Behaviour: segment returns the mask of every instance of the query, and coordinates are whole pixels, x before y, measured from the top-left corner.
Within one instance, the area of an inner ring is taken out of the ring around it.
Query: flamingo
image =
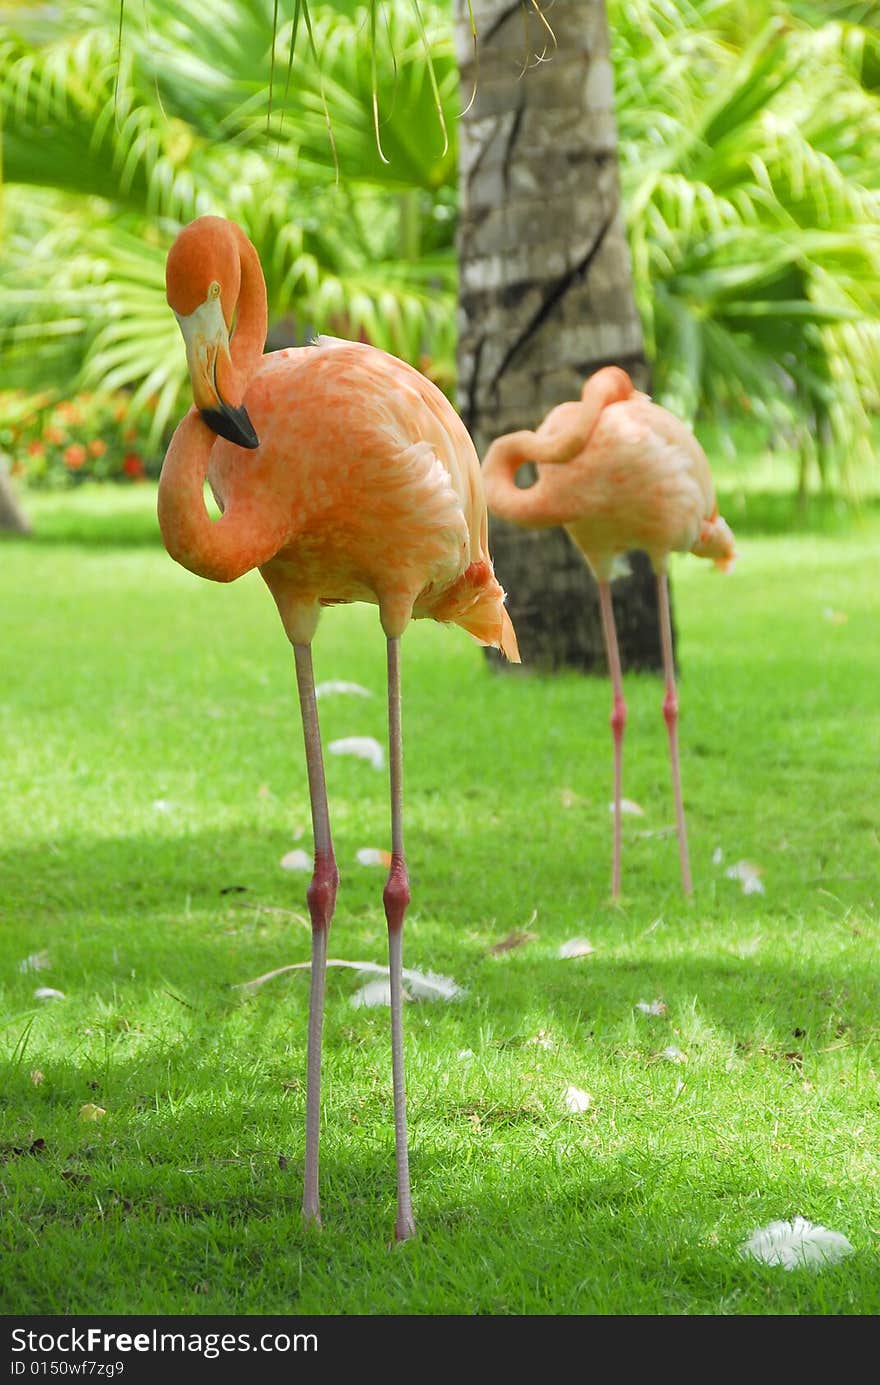
[[[604,640],[613,691],[612,727],[614,746],[614,832],[611,898],[619,898],[621,878],[621,809],[622,749],[626,710],[610,585],[625,553],[636,548],[647,552],[656,577],[665,686],[663,712],[668,732],[683,892],[693,892],[680,775],[677,726],[678,718],[668,587],[668,555],[675,550],[714,560],[719,569],[730,569],[736,557],[734,535],[718,512],[710,469],[703,449],[686,425],[637,389],[624,369],[604,366],[585,381],[579,401],[568,401],[551,410],[536,431],[522,430],[499,437],[490,445],[482,465],[487,505],[499,517],[525,527],[564,526],[597,579]],[[537,464],[537,481],[528,489],[516,487],[515,472],[525,461]]]
[[[402,931],[410,894],[404,849],[400,658],[400,639],[413,616],[459,624],[479,641],[518,661],[516,638],[487,549],[487,515],[478,456],[463,423],[440,390],[414,368],[370,345],[321,336],[311,345],[262,354],[267,330],[267,292],[257,252],[239,225],[219,216],[202,216],[183,228],[170,249],[166,267],[167,298],[183,333],[194,403],[175,430],[164,460],[158,490],[158,517],[164,543],[171,557],[198,576],[226,583],[257,567],[274,599],[294,653],[314,838],[314,868],[307,894],[312,930],[303,1212],[306,1223],[320,1225],[319,1156],[321,1049],[327,943],[339,878],[332,841],[310,645],[324,605],[355,601],[375,603],[387,642],[388,711],[392,857],[383,898],[389,937],[393,1098],[397,1187],[396,1240],[414,1235],[407,1138],[402,1017]],[[202,497],[206,476],[222,514],[212,522]]]

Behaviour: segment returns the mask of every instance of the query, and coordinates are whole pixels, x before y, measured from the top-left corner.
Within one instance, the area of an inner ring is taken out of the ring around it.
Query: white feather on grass
[[[640,1001],[636,1003],[635,1008],[643,1014],[655,1017],[659,1017],[665,1015],[668,1007],[664,1001],[658,998],[651,1002]]]
[[[676,1046],[670,1044],[662,1051],[661,1058],[669,1062],[680,1064],[685,1064],[689,1061],[686,1053]]]
[[[315,691],[316,699],[329,695],[351,695],[369,698],[374,695],[370,690],[357,683],[338,680],[329,680],[317,684]]]
[[[404,968],[402,972],[405,997],[411,1000],[450,1001],[461,997],[467,992],[451,978],[436,973]],[[348,968],[371,978],[378,977],[388,984],[390,973],[388,965],[362,961],[352,961],[345,959],[327,959],[326,966]],[[244,983],[239,983],[235,988],[254,993],[261,985],[281,975],[295,970],[311,970],[311,961],[305,961],[280,967]],[[363,1000],[351,1003],[377,1005],[390,1002],[390,984],[387,1002],[380,999]],[[370,996],[379,995],[378,990],[370,991]]]
[[[34,992],[34,997],[39,1000],[58,1000],[67,998],[61,990],[49,987],[37,987]]]
[[[464,994],[462,988],[451,978],[432,972],[423,973],[417,969],[404,969],[402,974],[404,983],[403,995],[405,1000],[416,1001],[425,1000],[435,1002],[440,1000],[448,1002]],[[357,1008],[362,1006],[373,1007],[391,1004],[390,974],[388,967],[371,964],[362,968],[361,975],[369,977],[351,998],[351,1004]]]
[[[563,959],[570,959],[589,955],[595,952],[594,946],[585,938],[573,938],[561,944],[558,950],[558,956]]]
[[[356,858],[359,864],[367,866],[390,866],[392,859],[391,853],[384,849],[372,847],[359,848],[356,854]]]
[[[380,977],[376,976],[365,982],[350,998],[351,1005],[355,1008],[372,1008],[384,1006],[389,1007],[391,1003],[390,977]]]
[[[414,1000],[451,1001],[459,998],[465,994],[464,989],[451,978],[437,973],[403,969],[403,976]]]
[[[385,761],[383,748],[374,737],[364,736],[352,736],[331,741],[328,746],[329,753],[340,755],[349,755],[367,760],[377,770],[383,769]]]
[[[820,1225],[816,1225],[797,1215],[792,1221],[778,1220],[756,1230],[740,1248],[741,1255],[771,1266],[780,1266],[789,1271],[798,1268],[818,1269],[839,1262],[853,1252],[854,1248],[845,1236]]]
[[[761,879],[762,867],[746,860],[742,860],[725,869],[725,877],[740,881],[742,890],[745,895],[765,893],[765,887]]]
[[[573,1114],[581,1114],[587,1111],[592,1104],[592,1098],[590,1094],[574,1085],[568,1085],[564,1093],[564,1103],[568,1111]]]
[[[288,852],[281,858],[280,865],[284,870],[299,870],[303,871],[312,870],[314,863],[312,855],[302,848],[297,848]]]

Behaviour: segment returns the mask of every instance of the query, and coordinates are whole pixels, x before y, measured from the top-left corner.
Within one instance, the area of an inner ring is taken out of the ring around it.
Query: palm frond
[[[612,30],[619,73],[622,178],[636,286],[659,395],[691,416],[752,408],[768,420],[801,416],[819,438],[820,453],[829,437],[843,461],[866,455],[877,391],[864,361],[875,363],[880,304],[880,104],[855,71],[853,32],[838,22],[814,28],[774,17],[752,41],[744,41],[747,19],[767,16],[763,6],[698,0],[689,6],[637,0],[637,12],[612,7]]]
[[[9,41],[0,46],[0,119],[4,134],[4,175],[7,182],[65,189],[80,195],[101,197],[143,212],[185,220],[198,213],[199,203],[193,172],[183,160],[192,147],[174,153],[174,131],[156,110],[141,101],[129,81],[130,65],[125,59],[117,91],[116,41],[106,32],[92,31],[80,36],[64,36],[52,46],[28,52]]]

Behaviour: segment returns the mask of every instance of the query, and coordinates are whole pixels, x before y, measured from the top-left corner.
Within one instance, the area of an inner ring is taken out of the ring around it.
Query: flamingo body
[[[668,729],[684,892],[692,890],[679,771],[677,729],[678,705],[675,687],[667,571],[669,554],[677,550],[713,560],[722,569],[730,569],[736,557],[734,536],[718,511],[709,463],[695,436],[684,423],[635,388],[628,374],[618,367],[605,367],[586,380],[580,401],[568,401],[551,410],[536,430],[522,430],[495,439],[485,456],[483,471],[488,505],[499,517],[526,527],[563,526],[597,578],[604,638],[615,699],[611,721],[614,738],[614,841],[612,896],[620,891],[621,759],[626,710],[610,589],[620,558],[635,548],[647,552],[657,577],[661,641],[666,687],[663,709]],[[537,481],[525,490],[515,486],[516,471],[527,461],[537,465]]]
[[[455,623],[518,662],[516,639],[487,548],[487,515],[479,460],[467,431],[450,403],[432,383],[405,363],[368,345],[324,337],[312,345],[263,354],[268,319],[265,286],[257,252],[240,227],[220,217],[206,216],[183,228],[169,253],[166,271],[168,299],[183,332],[195,403],[171,438],[160,478],[157,509],[163,540],[172,557],[198,575],[225,583],[257,567],[272,593],[294,652],[302,716],[316,861],[307,896],[312,925],[303,1214],[308,1222],[320,1222],[318,1188],[321,1050],[327,939],[339,881],[332,842],[310,646],[324,605],[361,600],[377,604],[387,641],[392,854],[383,898],[389,933],[393,1086],[398,1195],[397,1239],[414,1234],[408,1167],[402,1032],[402,929],[410,894],[403,846],[400,638],[412,616]],[[222,513],[212,522],[203,503],[206,477]]]
[[[612,578],[615,560],[633,548],[647,551],[656,573],[665,572],[671,551],[694,552],[729,567],[735,556],[733,537],[717,510],[710,468],[703,450],[688,426],[633,387],[628,375],[616,367],[607,367],[589,378],[581,399],[554,407],[534,433],[524,430],[499,439],[490,446],[483,468],[488,506],[501,516],[532,528],[559,524],[567,530],[600,582]],[[516,467],[528,459],[537,461],[538,480],[526,491],[517,491],[511,484]]]
[[[712,481],[706,457],[690,431],[641,393],[635,393],[628,401],[613,403],[602,412],[587,449],[571,462],[564,476],[558,467],[546,478],[548,489],[569,482],[563,504],[573,505],[573,517],[564,525],[598,577],[610,576],[614,561],[621,553],[635,549],[647,551],[655,571],[665,571],[670,551],[692,552],[704,529],[718,522]]]
[[[293,641],[315,629],[321,605],[355,601],[378,603],[386,635],[401,635],[411,615],[455,623],[516,659],[516,640],[488,554],[486,515],[478,458],[463,424],[440,390],[401,360],[364,344],[321,337],[315,345],[278,351],[263,356],[242,397],[260,442],[250,454],[224,438],[212,439],[206,475],[224,516],[243,519],[244,561],[258,531],[273,551],[259,566]],[[172,530],[166,535],[172,555],[199,571],[198,558],[175,544]],[[196,413],[189,415],[186,431],[204,426]]]

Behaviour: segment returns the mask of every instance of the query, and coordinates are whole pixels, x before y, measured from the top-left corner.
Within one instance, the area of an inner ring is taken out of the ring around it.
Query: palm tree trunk
[[[20,508],[14,494],[6,471],[0,462],[0,532],[9,532],[19,534],[27,534],[31,533],[31,527],[26,517]]]
[[[604,364],[622,365],[640,388],[648,388],[648,375],[621,210],[608,31],[604,0],[559,0],[545,9],[553,38],[530,6],[518,0],[473,0],[479,47],[476,98],[459,125],[460,161],[458,405],[482,457],[492,438],[517,428],[535,427],[553,405],[579,396],[584,379]],[[564,530],[526,531],[492,519],[491,544],[496,572],[505,588],[524,663],[539,668],[606,669],[596,585]],[[633,576],[614,584],[622,665],[626,668],[660,668],[661,652],[655,586],[646,557],[632,556]],[[474,86],[473,46],[467,0],[456,0],[456,32],[464,105]],[[547,62],[533,61],[546,49]]]

